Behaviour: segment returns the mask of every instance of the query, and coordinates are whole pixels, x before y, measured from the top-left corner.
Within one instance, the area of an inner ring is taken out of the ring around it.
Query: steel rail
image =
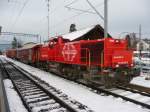
[[[130,92],[141,94],[141,95],[150,97],[150,94],[145,92],[144,92],[134,89],[122,86],[117,86],[117,88],[128,91],[132,91]]]
[[[61,99],[56,96],[52,93],[51,93],[46,89],[44,88],[39,84],[31,78],[25,74],[23,74],[25,73],[15,67],[11,64],[15,69],[19,71],[22,75],[26,77],[30,80],[42,90],[48,95],[60,104],[62,104],[60,105],[68,110],[68,111],[73,112],[79,112],[77,110],[73,108]],[[6,69],[4,65],[5,72],[6,71],[10,78],[12,82],[20,97],[23,102],[23,103],[29,112],[33,112],[32,111],[26,102],[20,91],[17,87],[14,81],[13,80],[12,76],[11,75],[7,69]]]
[[[150,109],[150,105],[139,101],[135,100],[131,98],[126,97],[112,92],[103,88],[102,88],[92,85],[76,80],[74,80],[59,74],[54,72],[50,72],[60,77],[74,82],[85,86],[92,89],[97,91],[97,93],[104,93],[108,95],[111,95],[115,97],[119,97],[127,101],[129,101],[136,104],[140,105],[146,108]],[[30,74],[32,73],[30,73],[16,65],[18,67],[22,70]],[[143,94],[143,96],[150,96],[143,93],[141,93],[141,96]],[[133,93],[136,92],[137,94],[137,91],[132,90],[131,89],[131,93],[133,91]],[[128,88],[126,91],[130,91]]]

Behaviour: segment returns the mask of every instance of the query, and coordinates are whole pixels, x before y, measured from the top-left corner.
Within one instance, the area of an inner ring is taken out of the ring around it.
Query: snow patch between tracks
[[[2,82],[4,82],[4,84],[6,92],[9,105],[10,109],[11,112],[28,112],[22,103],[22,102],[19,96],[16,91],[15,91],[12,83],[11,80],[7,79],[6,79]]]

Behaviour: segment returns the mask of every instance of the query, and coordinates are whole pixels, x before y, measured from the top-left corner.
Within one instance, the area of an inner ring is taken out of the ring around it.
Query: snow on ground
[[[150,110],[142,108],[141,106],[137,105],[134,104],[123,100],[119,98],[115,98],[112,96],[105,96],[99,95],[95,93],[89,89],[84,86],[80,85],[70,81],[64,79],[53,75],[50,73],[45,72],[41,70],[19,62],[15,61],[11,59],[8,58],[6,58],[22,68],[31,73],[35,76],[40,78],[42,80],[48,83],[52,86],[57,87],[55,88],[59,89],[70,97],[71,97],[76,100],[80,102],[85,105],[86,105],[96,112],[147,112]]]
[[[22,103],[22,102],[16,91],[14,90],[12,82],[8,79],[6,79],[2,82],[4,82],[4,84],[7,96],[10,109],[11,112],[28,112]]]
[[[141,66],[142,67],[141,71],[142,69],[141,75],[137,77],[136,77],[130,82],[133,84],[139,85],[143,86],[148,87],[150,88],[150,80],[145,80],[146,77],[150,77],[150,58],[141,58],[141,61],[138,57],[134,57],[134,60],[139,68]],[[142,73],[142,72],[146,72],[147,73]],[[147,70],[144,70],[145,69]]]
[[[145,80],[146,77],[150,77],[150,76],[147,75],[150,75],[150,74],[146,75],[148,74],[143,74],[139,76],[134,78],[131,82],[133,84],[140,85],[145,87],[149,87],[150,89],[150,80]]]

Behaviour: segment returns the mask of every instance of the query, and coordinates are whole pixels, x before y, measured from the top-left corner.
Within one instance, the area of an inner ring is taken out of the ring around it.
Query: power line
[[[15,27],[16,24],[19,18],[23,12],[24,9],[29,0],[26,0],[23,5],[23,6],[20,11],[16,19],[12,25],[11,30],[14,26]]]
[[[92,8],[101,19],[104,20],[104,37],[107,38],[108,26],[108,0],[104,0],[104,18],[99,12],[92,4],[89,0],[86,0],[87,2]]]
[[[68,18],[63,19],[62,21],[57,23],[58,24],[56,24],[51,27],[54,27],[61,24],[62,23],[67,22],[67,20],[71,20],[71,19],[79,16],[85,13],[82,12],[80,13],[79,13],[76,15],[72,16]]]
[[[64,7],[70,10],[73,10],[82,12],[86,13],[97,14],[95,12],[89,11],[90,9],[85,10],[81,9],[79,9],[71,7],[71,5],[77,2],[79,0],[75,0],[69,4],[65,5]],[[87,2],[91,7],[91,4],[93,8],[94,7],[91,3],[90,4],[88,0],[87,1]],[[101,3],[97,5],[101,5],[102,4],[103,6],[103,3]],[[100,16],[103,18],[101,15]]]
[[[67,6],[65,7],[69,9],[69,10],[73,10],[83,12],[87,13],[96,14],[95,12],[85,10],[74,8]]]
[[[50,27],[55,27],[61,24],[62,23],[64,23],[68,21],[69,20],[71,20],[77,17],[82,15],[83,14],[88,13],[83,11],[79,13],[68,18],[66,18],[52,26]],[[104,3],[103,1],[102,3],[100,3],[96,5],[95,6],[95,7],[99,7],[105,4]],[[86,11],[90,11],[92,9],[90,8],[88,9],[86,9]],[[67,4],[66,6],[68,6]],[[64,7],[65,7],[65,6],[64,5]]]
[[[15,1],[9,1],[9,3],[13,3],[13,5],[11,9],[10,19],[8,23],[8,29],[10,30],[11,25],[12,21],[12,20],[15,16],[15,12],[17,8],[17,5],[15,4],[19,4],[21,3],[17,1],[17,0]]]
[[[88,3],[97,14],[97,16],[98,14],[100,18],[104,20],[104,18],[97,10],[91,3],[89,0],[86,0]]]
[[[67,7],[77,2],[79,0],[75,0],[70,3],[64,6]]]
[[[64,7],[68,5],[62,6],[64,5],[61,4],[63,4],[65,0],[61,2],[59,6],[55,7],[54,10],[53,10],[50,12],[51,14]],[[69,5],[70,4],[76,3],[78,0],[74,0],[74,1],[68,4]]]
[[[54,10],[51,11],[51,14],[60,9],[65,6],[62,6],[62,2],[63,4],[64,2],[65,1],[61,2],[59,6],[55,7]]]

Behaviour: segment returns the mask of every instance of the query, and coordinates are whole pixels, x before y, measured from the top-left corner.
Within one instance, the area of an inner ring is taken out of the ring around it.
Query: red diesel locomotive
[[[138,73],[134,68],[132,57],[133,57],[133,51],[128,49],[127,46],[127,41],[123,39],[105,38],[97,38],[85,40],[83,38],[79,40],[77,38],[72,41],[68,40],[70,39],[65,39],[64,36],[58,36],[58,37],[51,39],[47,45],[35,45],[31,47],[27,47],[18,49],[16,52],[17,53],[14,58],[15,58],[25,63],[31,64],[45,69],[75,80],[86,81],[86,83],[93,83],[101,85],[105,85],[103,86],[108,87],[115,85],[119,83],[129,83],[133,76]],[[7,50],[7,54],[11,54],[11,50]],[[12,58],[12,56],[8,55],[7,56]]]

